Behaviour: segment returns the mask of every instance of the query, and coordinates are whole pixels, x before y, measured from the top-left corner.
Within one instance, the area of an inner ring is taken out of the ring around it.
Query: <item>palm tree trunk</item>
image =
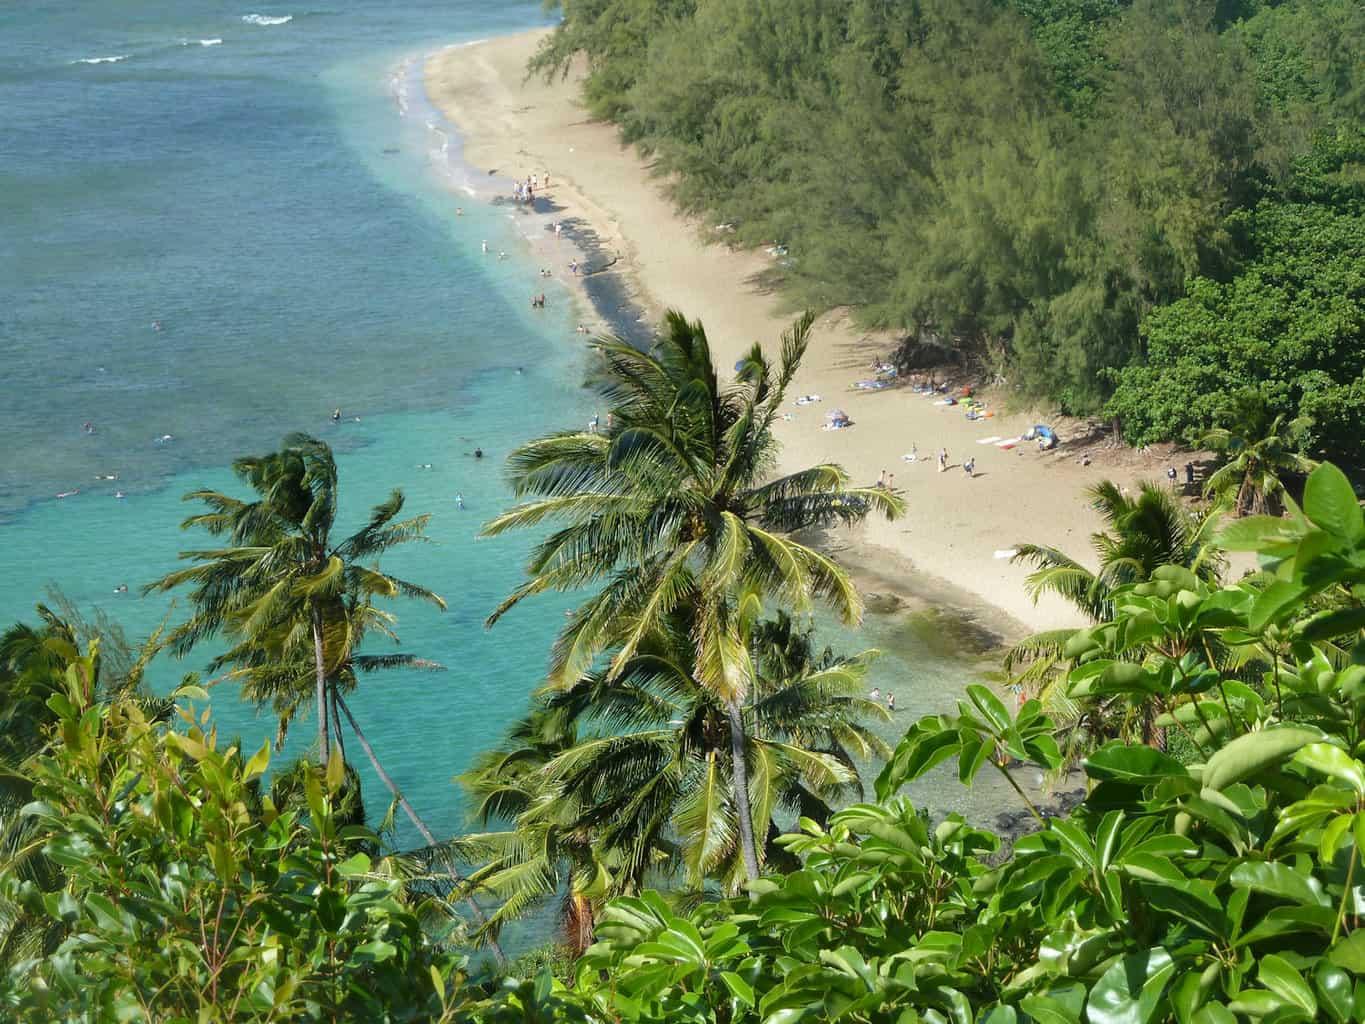
[[[327,698],[327,683],[323,644],[321,614],[315,606],[312,610],[312,625],[315,659],[315,698],[318,720],[317,724],[319,755],[320,764],[326,765],[330,757]]]
[[[743,859],[749,880],[756,880],[760,874],[748,790],[747,767],[745,755],[744,729],[741,709],[735,700],[727,700],[726,705],[729,719],[732,754],[732,785],[737,814]]]
[[[582,956],[592,943],[595,921],[595,916],[591,900],[583,893],[570,889],[565,910],[564,929],[571,949],[576,957]]]
[[[338,708],[348,721],[358,741],[378,775],[427,843],[433,848],[440,845],[430,830],[383,767],[345,701],[334,690],[333,698]],[[480,927],[487,924],[486,916],[473,896],[468,896],[466,902]],[[506,956],[495,939],[489,939],[489,946],[500,966],[507,966]],[[449,874],[458,882],[463,883],[464,879],[454,867],[448,865]]]
[[[335,682],[329,687],[330,699],[330,705],[329,709],[331,724],[336,743],[343,765],[347,763],[347,759],[340,716],[337,706],[338,695]]]

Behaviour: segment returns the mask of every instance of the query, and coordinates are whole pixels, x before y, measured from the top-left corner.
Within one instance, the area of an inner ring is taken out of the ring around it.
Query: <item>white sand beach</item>
[[[892,345],[857,329],[844,310],[821,311],[810,350],[789,399],[818,394],[821,401],[788,408],[791,418],[780,424],[784,468],[826,461],[841,463],[859,483],[872,484],[885,469],[908,502],[908,515],[896,522],[872,521],[849,537],[832,537],[832,550],[851,567],[893,582],[912,572],[926,585],[987,602],[1015,621],[1000,624],[1001,633],[1079,624],[1071,609],[1058,600],[1031,601],[1024,588],[1025,569],[1003,556],[1019,541],[1050,544],[1082,559],[1089,555],[1089,535],[1100,523],[1084,499],[1085,488],[1107,477],[1123,482],[1162,478],[1167,462],[1129,450],[1089,447],[1090,465],[1081,465],[1079,447],[1063,433],[1059,449],[1043,454],[1030,442],[1006,450],[986,439],[1018,437],[1045,414],[1036,410],[969,421],[961,408],[944,406],[903,386],[877,391],[855,390],[854,382],[872,377],[872,366]],[[676,213],[645,160],[621,144],[614,126],[593,121],[577,102],[577,74],[550,83],[526,76],[526,63],[544,32],[538,31],[442,51],[428,62],[425,81],[432,101],[464,135],[464,159],[476,168],[496,170],[498,180],[537,175],[564,219],[588,223],[621,260],[609,272],[623,274],[637,300],[652,315],[672,307],[704,322],[719,363],[728,368],[755,339],[771,349],[794,315],[754,282],[774,258],[763,251],[738,251],[704,241],[700,226]],[[544,242],[533,242],[545,264],[564,277],[573,247],[547,233]],[[853,426],[836,432],[823,429],[828,411],[846,410]],[[938,473],[935,456],[945,447],[950,469]],[[974,478],[960,467],[974,457]],[[915,463],[902,459],[914,448],[919,452]],[[470,201],[452,194],[452,206]]]

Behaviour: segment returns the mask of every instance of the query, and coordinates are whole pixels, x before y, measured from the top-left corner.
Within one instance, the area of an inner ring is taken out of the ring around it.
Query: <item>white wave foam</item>
[[[203,47],[221,45],[223,41],[221,38],[200,39],[196,40],[183,38],[179,40],[181,46],[192,46],[197,45]]]
[[[91,65],[120,62],[128,59],[130,55],[129,54],[119,55],[77,59],[69,62],[73,64],[91,64]]]
[[[275,26],[284,24],[292,21],[292,15],[275,16],[271,16],[253,13],[242,16],[242,21],[246,23],[261,26]]]

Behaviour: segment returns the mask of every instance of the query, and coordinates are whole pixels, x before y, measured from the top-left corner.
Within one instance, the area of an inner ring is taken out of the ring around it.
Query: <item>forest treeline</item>
[[[554,74],[582,53],[589,59],[584,95],[592,114],[611,119],[670,177],[680,206],[733,228],[739,243],[784,244],[788,256],[773,268],[797,303],[819,306],[853,304],[866,326],[904,331],[907,353],[929,343],[981,363],[1029,396],[1051,399],[1066,412],[1117,416],[1134,444],[1170,439],[1194,442],[1238,408],[1314,422],[1299,434],[1301,446],[1355,465],[1365,420],[1365,93],[1365,8],[1353,0],[733,0],[583,0],[562,6],[564,19],[532,61],[532,70]]]

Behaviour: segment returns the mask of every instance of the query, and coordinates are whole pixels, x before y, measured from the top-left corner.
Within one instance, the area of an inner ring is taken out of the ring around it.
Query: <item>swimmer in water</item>
[[[114,497],[117,499],[125,499],[126,497],[125,493],[120,490],[116,491]]]
[[[159,320],[154,320],[152,323],[152,330],[159,332],[163,330],[162,322]]]
[[[92,421],[86,421],[82,428],[84,433],[89,434],[94,434],[96,431]]]
[[[465,508],[465,505],[462,493],[457,493],[456,500],[458,508],[462,510]]]
[[[488,251],[488,244],[485,239],[482,243],[482,252],[486,254]]]
[[[473,454],[475,459],[481,459],[483,456],[483,452],[481,448],[476,448]]]
[[[128,587],[126,583],[118,585],[114,589],[114,594],[126,594],[128,591]]]
[[[333,422],[339,422],[341,418],[341,411],[339,407],[337,407],[332,414],[331,418]]]

